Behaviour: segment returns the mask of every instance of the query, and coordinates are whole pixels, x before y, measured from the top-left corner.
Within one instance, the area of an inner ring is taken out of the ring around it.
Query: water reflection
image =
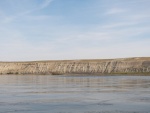
[[[57,113],[61,112],[66,113],[89,113],[87,112],[111,113],[115,112],[120,113],[126,113],[124,112],[133,113],[146,113],[150,112],[150,77],[142,76],[50,76],[46,75],[42,76],[38,75],[22,75],[24,76],[16,75],[0,75],[0,108],[1,112],[6,113],[10,112],[19,113],[21,112],[28,113],[26,112],[33,113],[41,112],[46,113]]]

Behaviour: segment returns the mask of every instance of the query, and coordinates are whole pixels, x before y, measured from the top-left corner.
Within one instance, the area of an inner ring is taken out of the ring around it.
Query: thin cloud
[[[146,14],[139,14],[131,15],[125,18],[132,20],[134,20],[135,22],[135,20],[139,21],[143,20],[142,21],[148,20],[149,22],[150,17],[149,13],[144,13]]]
[[[126,12],[127,11],[119,8],[113,8],[109,10],[104,14],[109,15],[111,15],[118,14]]]
[[[53,0],[45,0],[45,2],[43,2],[43,3],[40,7],[39,9],[43,9],[49,6],[50,4]]]
[[[36,16],[28,15],[30,16],[26,16],[25,19],[32,20],[40,20],[53,19],[54,17],[53,16],[45,15],[40,15]]]
[[[101,27],[107,29],[114,28],[122,27],[126,27],[130,26],[130,27],[138,24],[138,22],[134,22],[136,21],[132,22],[121,22],[113,23],[106,25],[105,25]]]
[[[41,10],[49,6],[52,1],[55,1],[53,0],[46,0],[39,6],[37,6],[37,7],[30,10],[27,10],[16,15],[12,16],[6,16],[2,22],[3,23],[9,23],[18,18],[20,18],[29,14],[33,13],[33,12]]]

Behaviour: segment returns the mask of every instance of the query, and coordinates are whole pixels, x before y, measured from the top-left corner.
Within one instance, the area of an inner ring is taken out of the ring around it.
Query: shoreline
[[[72,73],[58,74],[17,74],[13,73],[11,74],[0,74],[1,75],[21,75],[19,76],[24,75],[28,75],[26,76],[31,75],[36,75],[34,76],[38,75],[36,76],[40,75],[45,76],[43,75],[57,76],[62,76],[60,75],[65,76],[142,76],[140,75],[145,76],[150,76],[150,73],[93,73],[85,74],[81,73],[80,75],[80,73],[74,74],[76,73]]]

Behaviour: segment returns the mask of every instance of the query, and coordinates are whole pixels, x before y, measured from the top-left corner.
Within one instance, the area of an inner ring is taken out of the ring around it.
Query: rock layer
[[[0,62],[0,74],[51,74],[55,75],[62,74],[129,74],[134,73],[132,74],[145,73],[150,73],[150,57],[143,57],[141,58],[134,58],[116,59],[110,59],[92,60],[68,60],[42,61],[24,62]]]

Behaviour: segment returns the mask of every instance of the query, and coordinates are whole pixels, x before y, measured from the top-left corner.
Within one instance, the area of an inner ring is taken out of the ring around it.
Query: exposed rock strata
[[[118,59],[111,59],[93,60],[67,60],[49,61],[44,61],[26,62],[0,62],[0,74],[57,74],[98,74],[119,73],[123,74],[134,73],[150,73],[150,57],[146,57],[148,58],[136,58]]]

